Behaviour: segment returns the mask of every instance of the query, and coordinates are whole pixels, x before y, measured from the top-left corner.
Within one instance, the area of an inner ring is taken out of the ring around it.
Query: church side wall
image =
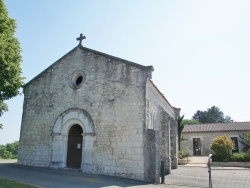
[[[176,144],[177,134],[175,113],[171,107],[163,101],[161,97],[158,92],[150,82],[147,85],[147,130],[153,130],[156,132],[158,132],[159,138],[154,140],[158,146],[159,150],[157,156],[153,159],[157,158],[158,166],[155,166],[154,172],[157,173],[153,177],[160,177],[160,170],[161,161],[163,161],[165,166],[165,173],[169,175],[172,165],[173,161],[177,160],[177,149]],[[152,158],[147,157],[145,163],[146,161],[147,174],[148,178],[152,178],[152,174],[153,169],[150,166]],[[147,141],[149,145],[152,141],[152,138],[151,139],[148,133],[147,135],[146,143]],[[148,156],[153,155],[157,155],[152,153],[152,150],[146,149],[146,153],[148,153]],[[159,181],[157,178],[154,181]]]
[[[53,126],[59,115],[71,108],[76,108],[85,110],[92,118],[95,128],[95,133],[93,141],[92,172],[96,174],[105,174],[135,179],[144,180],[144,143],[143,130],[146,125],[145,114],[145,108],[146,82],[147,78],[151,76],[151,70],[143,70],[126,63],[122,63],[118,61],[79,49],[77,49],[57,63],[40,76],[30,83],[24,90],[25,97],[24,101],[18,164],[47,167],[51,165],[53,135],[52,134]],[[72,85],[74,81],[74,76],[77,72],[83,75],[84,82],[80,88],[76,89],[72,89]]]

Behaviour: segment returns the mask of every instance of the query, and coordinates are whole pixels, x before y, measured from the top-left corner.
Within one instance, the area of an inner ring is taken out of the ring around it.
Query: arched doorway
[[[82,142],[83,138],[82,133],[83,135],[83,130],[80,125],[76,124],[70,128],[68,135],[68,139],[67,156],[67,167],[70,168],[81,168],[82,154]]]
[[[52,147],[52,151],[51,168],[80,168],[84,172],[89,173],[93,173],[93,154],[94,148],[95,126],[93,122],[92,118],[88,112],[82,109],[76,108],[71,108],[59,115],[53,127],[52,136],[53,134],[52,143],[53,141]],[[81,157],[81,161],[78,159],[78,167],[72,167],[73,165],[68,164],[67,156],[68,154],[68,140],[71,139],[69,135],[71,132],[71,127],[73,131],[75,125],[81,126],[81,130],[79,127],[76,129],[80,129],[82,141],[79,141],[82,145],[80,149],[82,152]],[[79,166],[79,160],[81,164]]]

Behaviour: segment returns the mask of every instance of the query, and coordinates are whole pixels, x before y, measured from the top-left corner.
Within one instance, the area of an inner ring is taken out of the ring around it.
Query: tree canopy
[[[21,72],[20,63],[22,59],[20,53],[21,49],[18,40],[14,36],[15,31],[16,27],[15,20],[8,17],[8,13],[5,7],[3,0],[0,0],[0,117],[6,111],[8,110],[8,105],[3,101],[5,101],[19,94],[19,89],[23,83],[23,80],[21,76]],[[2,127],[1,125],[0,123],[0,127]]]
[[[250,131],[246,131],[248,132],[243,132],[241,137],[240,135],[241,141],[240,141],[243,145],[244,143],[245,148],[243,149],[246,151],[250,150]]]
[[[211,106],[213,107],[207,109],[207,111],[202,111],[198,110],[193,116],[192,119],[195,120],[199,121],[201,123],[226,123],[233,122],[233,121],[230,116],[224,116],[224,114],[218,107],[214,106]]]
[[[200,124],[200,122],[196,120],[183,119],[181,123],[184,125],[191,125],[196,124]]]
[[[16,142],[5,144],[7,145],[0,145],[0,158],[7,159],[16,159],[18,156],[18,149],[19,143],[18,141],[14,141]]]

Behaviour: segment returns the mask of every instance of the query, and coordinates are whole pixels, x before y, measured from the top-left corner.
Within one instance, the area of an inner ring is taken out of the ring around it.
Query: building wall
[[[90,139],[86,134],[85,143],[92,147],[91,159],[92,163],[88,169],[91,173],[112,175],[141,180],[145,180],[144,167],[144,133],[146,125],[146,102],[145,98],[146,92],[146,79],[151,76],[152,69],[149,67],[139,68],[128,63],[124,63],[118,60],[114,59],[77,48],[61,59],[28,84],[24,89],[24,100],[18,163],[24,165],[46,167],[58,166],[65,167],[56,155],[53,154],[56,148],[67,149],[62,143],[67,143],[67,132],[71,125],[69,122],[78,122],[85,130],[84,120],[89,117],[93,123],[94,131]],[[83,82],[80,88],[75,89],[74,80],[78,74],[83,76]],[[66,135],[63,135],[63,131],[59,128],[58,132],[54,127],[59,122],[61,117],[63,125],[57,126],[63,128]],[[79,114],[85,114],[83,117],[78,119]],[[73,113],[70,109],[76,109]],[[64,124],[68,126],[66,130]],[[72,114],[67,116],[67,113]]]
[[[182,133],[182,136],[184,140],[181,141],[181,149],[186,153],[193,155],[193,138],[200,138],[201,142],[201,155],[204,156],[208,155],[209,154],[214,152],[210,150],[210,144],[212,140],[212,139],[225,134],[230,138],[231,137],[238,137],[238,139],[240,134],[241,136],[241,132],[239,131],[230,131],[228,132],[206,132],[188,133]],[[238,141],[239,151],[242,151],[243,147],[242,143]]]
[[[172,107],[168,104],[161,94],[149,80],[147,83],[147,121],[146,154],[147,158],[146,159],[146,167],[147,171],[146,172],[148,176],[152,179],[160,176],[160,171],[161,161],[163,161],[165,165],[165,170],[166,174],[170,173],[171,168],[177,168],[177,149],[176,145],[177,133],[176,114]],[[150,145],[153,148],[149,149]]]

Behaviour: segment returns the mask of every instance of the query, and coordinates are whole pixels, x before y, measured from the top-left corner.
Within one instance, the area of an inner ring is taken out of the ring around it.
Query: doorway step
[[[198,166],[207,167],[208,157],[209,156],[190,156],[192,157],[188,157],[188,164],[184,166]]]

